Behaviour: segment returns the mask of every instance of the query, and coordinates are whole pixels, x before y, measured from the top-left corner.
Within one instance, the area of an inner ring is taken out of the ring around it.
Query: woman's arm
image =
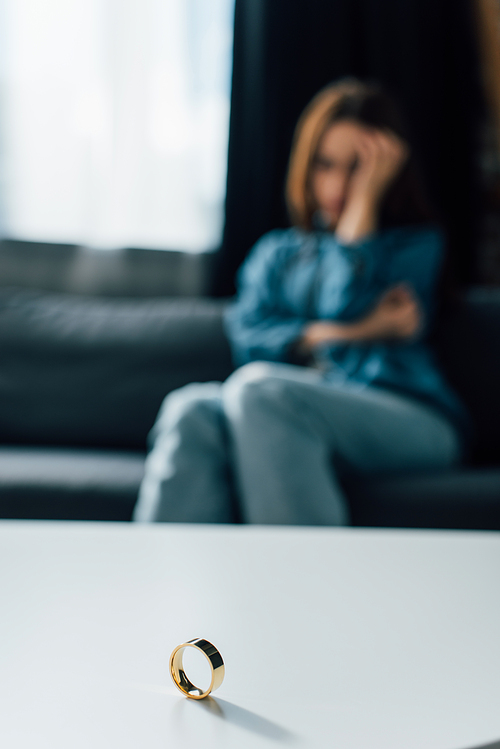
[[[238,275],[238,297],[226,310],[224,321],[234,360],[238,366],[254,360],[280,361],[285,362],[289,360],[292,347],[308,321],[307,317],[294,316],[283,311],[280,302],[283,279],[283,268],[286,264],[287,252],[290,248],[287,237],[287,232],[280,231],[269,233],[260,239],[249,254]]]
[[[422,313],[419,305],[411,290],[403,285],[399,285],[389,290],[369,314],[357,321],[350,323],[344,323],[328,321],[314,321],[304,326],[302,333],[296,344],[296,350],[299,355],[307,356],[319,345],[326,343],[349,342],[396,339],[402,340],[413,337],[418,331],[422,324]]]
[[[236,364],[240,365],[253,360],[288,361],[296,354],[307,357],[316,345],[344,341],[399,340],[423,335],[432,310],[435,282],[441,263],[443,251],[443,236],[435,227],[401,227],[366,240],[353,249],[364,261],[359,272],[351,274],[340,298],[335,304],[338,314],[333,319],[313,320],[283,312],[280,299],[289,256],[295,252],[285,232],[271,232],[259,241],[240,270],[238,299],[229,306],[225,316],[225,325]],[[382,261],[385,271],[381,274],[376,270]],[[339,246],[342,252],[351,252],[348,248]],[[381,256],[375,263],[375,255]]]
[[[357,150],[358,161],[357,166],[349,182],[346,204],[337,224],[335,233],[340,242],[351,243],[359,241],[377,230],[380,205],[388,187],[402,167],[408,156],[408,146],[392,132],[365,128],[359,136]]]
[[[371,314],[384,293],[408,279],[403,276],[396,280],[385,278],[385,272],[394,257],[394,240],[391,233],[378,231],[380,206],[390,184],[401,169],[408,156],[408,144],[391,132],[365,127],[359,129],[356,141],[357,164],[348,182],[345,205],[331,237],[351,271],[345,275],[341,295],[337,292],[335,320],[356,320],[356,325],[339,326],[337,330],[330,329],[329,334],[347,340],[363,340],[387,337],[385,327],[379,331],[377,321]],[[408,245],[416,243],[424,251],[418,231],[408,236],[402,235],[396,239],[397,251],[405,252]],[[319,334],[322,326],[318,326],[314,332]]]

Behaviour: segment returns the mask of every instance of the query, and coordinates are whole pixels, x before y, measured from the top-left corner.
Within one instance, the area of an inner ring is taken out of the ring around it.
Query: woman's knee
[[[291,402],[293,398],[294,384],[292,380],[287,380],[280,372],[280,366],[271,362],[257,361],[241,367],[230,376],[223,387],[223,400],[225,408],[231,413],[242,413],[251,415],[257,411],[281,404]]]
[[[164,400],[160,408],[151,436],[154,440],[160,434],[175,428],[198,428],[205,424],[211,424],[219,418],[220,412],[220,383],[192,383],[169,393]]]
[[[242,366],[235,370],[227,379],[224,384],[225,389],[233,387],[239,388],[247,383],[261,381],[266,379],[275,375],[279,366],[272,362],[262,361],[253,361]]]

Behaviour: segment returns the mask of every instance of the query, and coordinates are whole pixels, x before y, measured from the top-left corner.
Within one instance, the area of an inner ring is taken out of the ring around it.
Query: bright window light
[[[106,248],[130,246],[198,252],[216,248],[221,240],[227,159],[233,12],[233,0],[0,0],[2,21],[0,150],[1,198],[4,235],[23,240],[69,243]]]

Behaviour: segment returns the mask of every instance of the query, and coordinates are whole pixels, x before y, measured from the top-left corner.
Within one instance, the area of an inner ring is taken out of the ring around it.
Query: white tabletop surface
[[[242,749],[282,745],[344,749],[461,749],[500,745],[500,534],[442,532],[109,524],[31,523],[0,522],[0,748],[5,749],[224,749]],[[196,637],[208,638],[220,649],[226,664],[226,679],[213,698],[198,702],[186,699],[175,689],[168,673],[168,655],[178,643]]]

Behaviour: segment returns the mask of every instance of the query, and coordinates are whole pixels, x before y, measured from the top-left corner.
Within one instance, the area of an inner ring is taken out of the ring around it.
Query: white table
[[[0,746],[4,749],[224,749],[241,749],[283,745],[345,749],[462,749],[487,745],[500,747],[500,695],[500,534],[386,531],[351,529],[314,529],[106,524],[28,523],[0,522]],[[226,679],[213,698],[198,702],[184,699],[169,679],[168,656],[175,645],[197,636],[209,639],[219,648],[226,662]]]

